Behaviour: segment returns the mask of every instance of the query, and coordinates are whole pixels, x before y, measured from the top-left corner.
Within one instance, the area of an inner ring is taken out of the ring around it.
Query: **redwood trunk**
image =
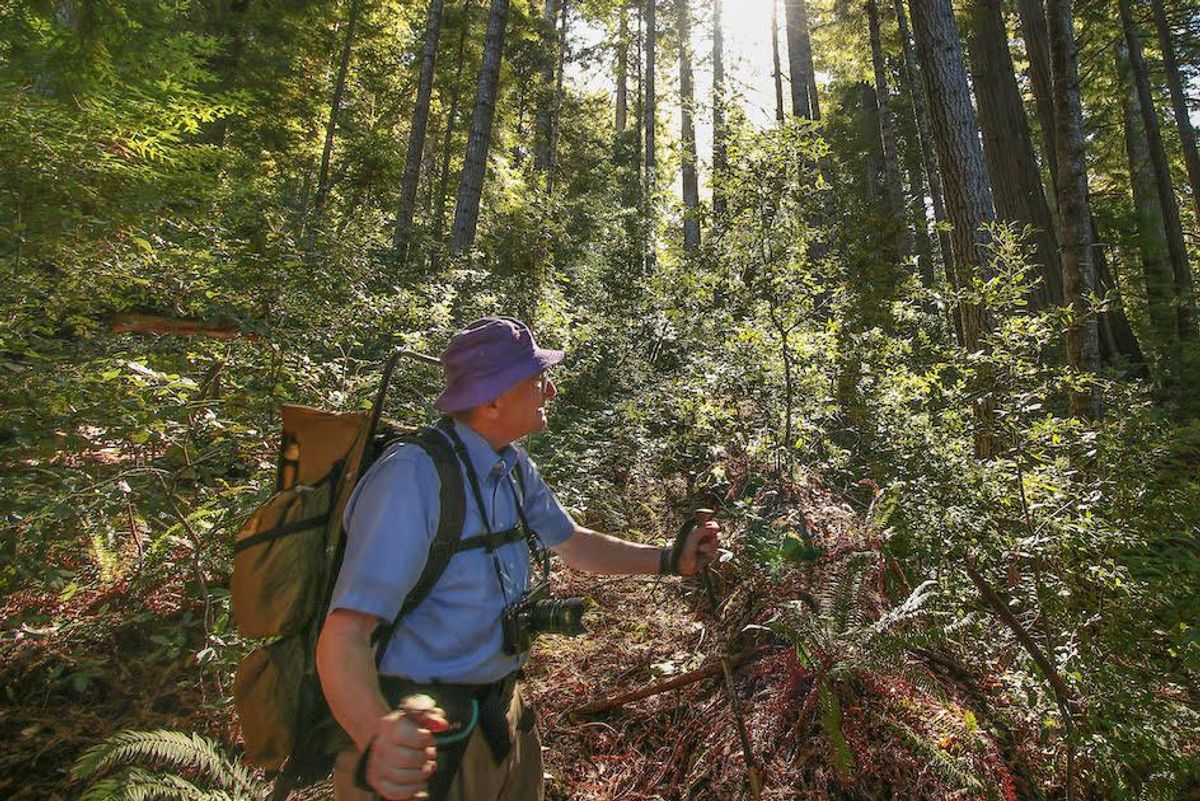
[[[1184,90],[1171,33],[1164,7],[1163,0],[1150,0],[1163,59],[1163,66],[1172,102],[1172,109],[1180,135],[1180,139],[1196,211],[1196,219],[1200,225],[1200,154],[1197,150],[1195,133],[1190,120],[1186,95]]]
[[[975,277],[991,279],[993,272],[987,247],[989,238],[983,226],[993,221],[994,216],[975,116],[953,11],[949,0],[911,0],[914,36],[930,107],[933,139],[937,151],[951,231],[951,244],[959,285],[964,285]],[[974,410],[976,422],[975,443],[977,456],[989,458],[1000,453],[1000,445],[995,435],[994,402],[991,398],[991,378],[985,374],[978,378],[981,398]],[[964,345],[971,353],[986,349],[984,338],[992,323],[985,307],[964,303],[961,312]]]
[[[681,162],[682,192],[684,204],[683,232],[685,251],[693,252],[700,246],[700,226],[697,216],[699,205],[696,144],[693,118],[694,92],[690,49],[690,16],[686,0],[676,0],[676,8],[679,44],[680,75],[681,135]]]
[[[500,69],[508,11],[508,0],[492,0],[484,46],[483,59],[477,88],[475,106],[467,145],[455,214],[452,248],[453,253],[461,253],[471,248],[474,243],[496,103]]]
[[[557,53],[558,53],[556,78],[551,117],[547,171],[547,194],[552,196],[554,192],[555,179],[558,160],[558,146],[561,127],[561,116],[564,94],[564,70],[567,51],[568,19],[569,0],[561,0],[561,14]]]
[[[776,98],[776,121],[782,123],[785,117],[782,83],[782,74],[779,47],[778,18],[778,0],[772,0],[771,31],[773,63],[773,75]]]
[[[809,88],[812,80],[808,72],[808,63],[804,54],[809,49],[807,41],[806,11],[803,0],[785,0],[785,24],[788,47],[788,54],[792,111],[793,116],[814,119],[809,100]]]
[[[1000,0],[976,0],[971,17],[971,31],[968,42],[972,76],[983,136],[983,148],[998,218],[1033,228],[1032,243],[1042,285],[1034,296],[1039,306],[1060,305],[1063,300],[1061,269],[1052,218],[1046,199],[1024,108],[1007,43],[1008,37]]]
[[[645,168],[643,206],[646,231],[644,257],[644,261],[647,272],[652,270],[656,262],[654,210],[655,174],[656,170],[655,142],[656,124],[655,67],[657,43],[656,24],[656,0],[645,0],[644,22],[645,26],[644,123],[645,153],[644,160]]]
[[[726,178],[727,164],[727,135],[725,111],[725,87],[723,41],[723,33],[721,17],[721,0],[712,0],[713,47],[712,51],[713,67],[713,119],[712,190],[714,218],[714,227],[719,227],[720,219],[726,210],[726,204],[723,185]]]
[[[627,125],[628,93],[628,9],[623,1],[619,11],[619,22],[617,52],[616,108],[615,127],[617,134],[625,131]]]
[[[1086,166],[1086,157],[1071,4],[1069,0],[1047,0],[1046,11],[1050,53],[1055,124],[1054,135],[1058,168],[1057,193],[1062,230],[1061,251],[1065,301],[1073,310],[1073,321],[1066,334],[1068,357],[1072,368],[1079,374],[1093,374],[1099,367],[1099,341],[1096,320],[1089,307],[1090,299],[1097,285],[1092,249]],[[1100,412],[1098,395],[1095,389],[1072,390],[1070,401],[1071,414],[1085,418],[1096,418]]]
[[[337,124],[343,100],[354,38],[361,7],[361,0],[351,0],[349,17],[339,63],[326,131],[313,210],[314,216],[321,216],[325,205],[330,187],[329,172]]]
[[[904,206],[894,123],[889,98],[888,84],[882,50],[877,0],[866,0],[866,4],[875,84],[875,96],[883,161],[885,194],[889,215],[895,220],[901,221],[905,219]],[[901,227],[896,243],[897,256],[905,257],[909,250],[905,227]]]
[[[443,0],[431,0],[427,15],[423,51],[416,98],[409,138],[393,243],[396,257],[403,258],[403,251],[411,234],[412,218],[417,194],[429,115],[433,81],[443,10]]]
[[[1178,333],[1182,340],[1189,341],[1197,337],[1196,310],[1191,277],[1178,209],[1156,112],[1153,104],[1139,37],[1132,16],[1129,0],[1118,0],[1130,64],[1140,104],[1144,128],[1156,181],[1167,234],[1167,244],[1174,277],[1174,295]]]

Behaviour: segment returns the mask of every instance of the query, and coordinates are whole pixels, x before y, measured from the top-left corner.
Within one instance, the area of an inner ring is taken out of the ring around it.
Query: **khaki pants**
[[[459,769],[450,789],[447,801],[543,801],[543,767],[540,740],[532,715],[528,716],[528,726],[518,726],[526,716],[519,686],[514,693],[507,717],[513,737],[513,748],[503,762],[497,765],[481,731],[477,729],[470,738]],[[376,795],[357,789],[354,784],[354,773],[359,755],[357,748],[349,748],[338,755],[334,769],[335,801],[375,801]]]

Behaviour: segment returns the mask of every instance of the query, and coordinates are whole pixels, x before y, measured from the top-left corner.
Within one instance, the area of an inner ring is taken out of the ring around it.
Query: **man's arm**
[[[571,536],[560,544],[551,548],[572,569],[603,575],[619,575],[636,574],[653,575],[659,572],[661,548],[627,541],[576,525]],[[692,575],[715,556],[720,526],[714,520],[694,527],[687,537],[679,562],[679,574]]]
[[[414,798],[436,767],[436,751],[432,731],[444,730],[447,725],[440,710],[431,707],[391,710],[380,690],[370,638],[379,621],[375,616],[344,609],[335,609],[327,617],[317,645],[317,667],[324,693],[335,719],[352,738],[360,751],[372,747],[366,773],[367,781],[383,798],[398,801]]]

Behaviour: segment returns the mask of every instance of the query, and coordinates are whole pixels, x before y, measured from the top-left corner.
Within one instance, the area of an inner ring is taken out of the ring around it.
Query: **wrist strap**
[[[367,767],[374,741],[374,737],[365,749],[364,749],[357,762],[354,773],[354,785],[359,789],[373,794],[376,793],[375,788],[371,786],[367,779]]]
[[[657,574],[661,576],[671,574],[671,547],[663,547],[659,549],[659,557]]]

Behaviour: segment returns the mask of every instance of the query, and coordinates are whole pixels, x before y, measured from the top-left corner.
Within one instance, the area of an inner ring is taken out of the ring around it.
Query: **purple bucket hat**
[[[459,413],[492,400],[524,379],[531,377],[562,361],[565,351],[538,348],[527,324],[511,317],[488,317],[477,320],[455,334],[441,357],[446,387],[434,407],[445,414]]]

